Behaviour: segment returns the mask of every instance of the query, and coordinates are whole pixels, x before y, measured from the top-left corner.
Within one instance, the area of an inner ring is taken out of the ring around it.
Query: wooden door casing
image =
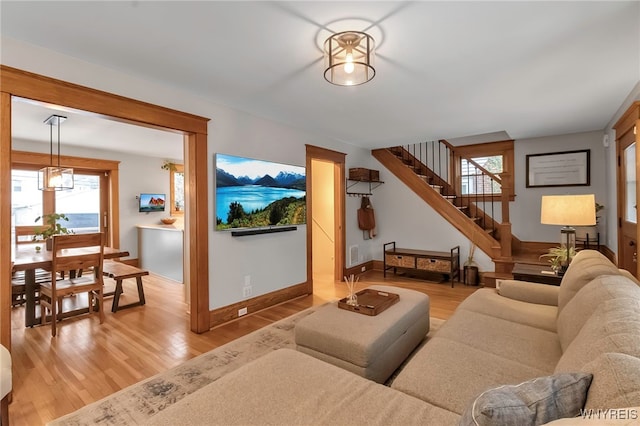
[[[620,119],[614,127],[616,131],[617,177],[618,241],[618,267],[627,270],[635,276],[640,278],[640,266],[637,261],[637,249],[640,238],[638,234],[637,217],[637,200],[640,200],[640,186],[637,181],[640,176],[640,159],[637,151],[639,135],[637,130],[640,126],[640,102],[635,102]],[[630,147],[635,145],[636,149],[635,162],[628,165],[635,168],[635,188],[626,188],[627,179],[626,160],[625,155]],[[628,203],[633,203],[635,220],[628,220]],[[635,194],[635,200],[629,200],[629,193]]]

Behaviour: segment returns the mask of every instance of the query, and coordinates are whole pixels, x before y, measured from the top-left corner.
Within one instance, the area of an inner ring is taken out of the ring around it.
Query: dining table
[[[38,250],[35,248],[43,244],[31,243],[27,244],[16,244],[12,253],[12,272],[24,271],[25,289],[25,327],[32,327],[41,322],[40,317],[36,315],[36,293],[39,286],[36,282],[36,269],[43,269],[49,272],[52,268],[52,252],[44,249]],[[104,259],[114,259],[129,256],[129,252],[121,249],[105,246],[104,249]],[[79,251],[83,250],[80,248],[70,250]],[[88,313],[88,306],[86,310]]]

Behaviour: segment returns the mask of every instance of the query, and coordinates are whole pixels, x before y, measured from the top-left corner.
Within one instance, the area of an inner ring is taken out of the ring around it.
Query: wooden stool
[[[116,283],[115,291],[104,293],[104,296],[108,296],[113,295],[114,297],[111,311],[115,313],[118,309],[122,309],[137,306],[145,305],[145,299],[142,278],[142,276],[149,275],[149,272],[127,264],[110,260],[105,260],[103,264],[103,275],[114,279]],[[139,300],[139,301],[128,304],[127,305],[119,306],[119,298],[123,291],[122,285],[122,281],[129,278],[136,278]]]

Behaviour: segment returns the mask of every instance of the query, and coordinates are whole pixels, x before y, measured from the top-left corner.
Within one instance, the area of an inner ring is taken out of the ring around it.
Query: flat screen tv
[[[165,211],[165,194],[151,193],[141,193],[139,197],[139,212],[161,212]]]
[[[306,175],[304,167],[290,165],[223,154],[217,154],[215,158],[216,174],[215,188],[216,218],[216,230],[228,230],[240,228],[265,228],[295,225],[306,223]]]

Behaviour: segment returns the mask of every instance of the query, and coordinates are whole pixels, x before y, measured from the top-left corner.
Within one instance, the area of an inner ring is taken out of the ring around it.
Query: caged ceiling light
[[[362,84],[368,82],[375,76],[374,59],[374,51],[375,43],[373,38],[369,35],[363,32],[355,31],[346,31],[334,34],[327,39],[324,44],[325,67],[324,76],[327,81],[333,84],[343,86],[353,86]]]
[[[48,191],[56,191],[73,189],[74,183],[73,169],[69,168],[61,167],[60,160],[60,125],[68,118],[60,115],[52,115],[43,122],[50,126],[50,166],[40,169],[38,175],[38,186],[39,190]],[[53,126],[57,126],[57,165],[54,165],[53,156]]]

